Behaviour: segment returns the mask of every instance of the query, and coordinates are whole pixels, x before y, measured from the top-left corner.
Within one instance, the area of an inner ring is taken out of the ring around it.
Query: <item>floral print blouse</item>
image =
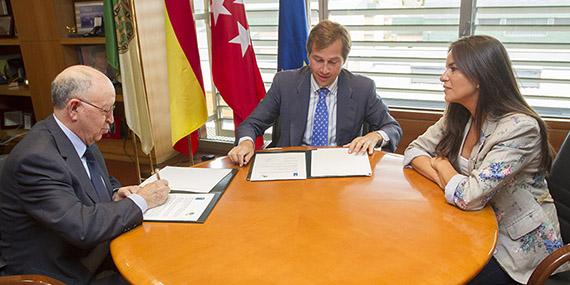
[[[532,117],[522,114],[509,114],[499,118],[487,120],[483,125],[480,137],[471,153],[466,173],[460,173],[453,177],[445,187],[445,197],[448,203],[465,210],[478,210],[489,204],[494,210],[497,218],[499,230],[497,245],[494,255],[497,261],[515,281],[526,284],[532,272],[543,258],[563,245],[559,229],[559,225],[553,201],[548,190],[545,178],[546,170],[541,167],[541,141],[539,123]],[[431,157],[435,156],[435,148],[443,136],[444,118],[442,118],[408,146],[405,152],[404,164],[408,166],[414,158],[423,155]],[[456,169],[460,170],[457,161],[452,161]],[[469,121],[465,130],[471,125]]]

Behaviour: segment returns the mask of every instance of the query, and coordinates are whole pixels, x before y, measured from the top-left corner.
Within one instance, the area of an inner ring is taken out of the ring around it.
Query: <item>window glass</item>
[[[439,77],[443,70],[449,44],[458,38],[461,10],[464,15],[472,14],[474,19],[472,28],[473,34],[486,34],[496,37],[504,43],[508,50],[523,94],[529,103],[543,116],[570,118],[570,63],[570,2],[566,0],[474,0],[476,7],[461,7],[461,0],[328,0],[328,18],[341,23],[349,29],[353,44],[352,49],[345,67],[353,72],[365,75],[373,79],[376,83],[378,93],[390,107],[399,108],[442,110],[445,106],[442,89]],[[276,71],[277,61],[278,17],[279,0],[244,0],[254,48],[262,77],[268,90]],[[194,0],[201,60],[208,101],[208,138],[233,140],[233,116],[231,110],[219,95],[213,94],[209,62],[207,25],[209,0]],[[319,22],[319,7],[323,7],[326,0],[309,0],[311,27]]]
[[[479,0],[476,7],[475,34],[486,34],[496,37],[504,43],[509,53],[523,94],[529,103],[543,116],[570,117],[570,53],[570,30],[568,26],[570,22],[570,2],[566,0],[533,1],[529,0]]]
[[[382,1],[353,1],[329,0],[329,19],[342,23],[349,29],[353,44],[352,49],[345,67],[353,72],[363,74],[375,80],[378,92],[385,102],[392,107],[433,108],[443,108],[442,88],[438,78],[443,69],[449,43],[458,37],[460,1],[414,0]]]

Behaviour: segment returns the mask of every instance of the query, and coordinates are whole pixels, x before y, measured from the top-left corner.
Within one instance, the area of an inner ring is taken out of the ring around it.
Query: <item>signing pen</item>
[[[157,180],[161,180],[159,172],[159,169],[157,168],[155,168],[155,171]]]

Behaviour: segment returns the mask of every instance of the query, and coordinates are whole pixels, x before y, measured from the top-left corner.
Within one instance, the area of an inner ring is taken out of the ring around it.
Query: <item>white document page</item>
[[[201,193],[207,193],[211,191],[215,185],[221,181],[225,176],[231,172],[231,169],[198,168],[166,166],[159,171],[160,178],[168,181],[170,189],[172,190]],[[157,180],[156,174],[154,174],[139,185],[142,186]]]
[[[371,176],[372,173],[370,165],[368,154],[348,154],[348,148],[323,148],[321,149],[313,150],[311,153],[311,177],[345,176]]]
[[[158,207],[147,210],[143,215],[144,220],[161,221],[197,221],[208,206],[216,194],[179,194],[171,193],[168,198],[165,204]]]
[[[305,179],[307,178],[306,167],[306,154],[303,152],[281,152],[277,153],[257,153],[252,168],[250,179],[250,181],[281,180],[294,180]]]

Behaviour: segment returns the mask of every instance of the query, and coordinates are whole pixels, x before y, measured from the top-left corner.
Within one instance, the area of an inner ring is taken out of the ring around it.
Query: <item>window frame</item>
[[[211,79],[211,92],[207,92],[206,96],[210,96],[213,103],[214,112],[209,116],[208,121],[214,121],[216,135],[213,140],[221,139],[218,137],[227,137],[221,141],[233,141],[234,133],[233,128],[223,127],[228,123],[233,126],[233,120],[223,114],[229,109],[219,94]],[[461,0],[459,6],[459,21],[457,33],[458,38],[476,33],[477,26],[476,22],[477,6],[477,0]],[[427,101],[422,103],[406,104],[406,102],[414,99],[394,99],[382,97],[391,109],[414,110],[421,112],[429,111],[441,114],[445,107],[445,101]],[[331,13],[328,0],[305,0],[308,8],[316,3],[317,7],[309,11],[309,25],[314,26],[311,20],[316,18],[320,21],[329,18]],[[209,0],[203,0],[203,11],[194,14],[195,21],[205,21],[208,45],[209,62],[211,62],[211,36]],[[565,120],[570,118],[570,110],[566,109],[567,115],[558,115],[550,113],[533,106],[543,117],[558,120]],[[415,91],[420,93],[428,91],[411,89],[405,87],[396,88],[377,87],[378,94],[388,91],[400,92]],[[403,45],[407,43],[401,41],[397,42],[375,41],[368,43],[364,41],[352,41],[358,44]],[[270,59],[274,57],[276,62],[277,55],[271,52],[255,52],[259,63],[260,59]],[[437,42],[409,42],[424,47],[448,44],[448,41]],[[255,47],[256,43],[277,44],[277,39],[256,39],[251,37]],[[520,79],[527,80],[524,84],[531,86],[536,83],[532,77],[517,77],[519,85],[524,86]],[[538,62],[530,59],[512,61],[531,67]],[[569,48],[570,44],[554,44],[544,43],[544,45],[553,49],[558,48]],[[274,74],[277,68],[269,68],[260,66],[260,71],[265,74]],[[278,25],[252,25],[250,20],[251,29],[259,28],[266,29],[275,27]],[[429,60],[424,57],[402,57],[407,61],[419,60],[418,62]],[[525,47],[526,43],[505,43],[505,47]],[[201,139],[209,140],[205,124],[201,129]],[[364,56],[349,56],[349,63],[351,58],[355,59],[366,60]],[[257,12],[273,12],[271,9],[258,9]],[[396,73],[388,74],[376,72],[382,76],[394,76]],[[271,82],[264,80],[267,90]],[[257,0],[263,2],[272,3],[278,0],[270,1]],[[270,139],[270,132],[266,134],[265,139]],[[442,60],[438,56],[430,60]],[[394,8],[390,10],[407,9],[405,8]],[[527,72],[531,72],[532,68],[526,68]],[[534,97],[528,95],[524,97],[531,99]],[[566,83],[570,80],[558,80]],[[248,19],[250,13],[256,13],[248,11]],[[418,77],[421,82],[421,73]],[[542,82],[541,78],[535,80]],[[394,57],[386,57],[387,60]],[[564,96],[560,100],[565,101]],[[369,57],[373,59],[379,57]],[[194,1],[190,2],[194,5]]]

